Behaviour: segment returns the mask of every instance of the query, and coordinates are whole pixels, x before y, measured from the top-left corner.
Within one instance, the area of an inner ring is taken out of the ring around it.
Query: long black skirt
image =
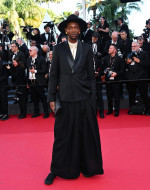
[[[58,176],[67,179],[72,179],[77,178],[80,174],[80,172],[87,176],[91,177],[90,176],[103,174],[103,167],[101,149],[99,132],[96,114],[96,107],[91,98],[83,101],[75,102],[61,102],[62,106],[62,110],[57,116],[55,121],[54,130],[54,136],[55,140],[54,141],[52,159],[51,168],[51,172],[55,173],[57,177]]]

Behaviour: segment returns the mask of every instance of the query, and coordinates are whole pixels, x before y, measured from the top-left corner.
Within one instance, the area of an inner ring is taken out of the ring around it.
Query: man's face
[[[98,38],[94,37],[92,37],[92,42],[95,43],[98,41]]]
[[[52,59],[52,53],[54,52],[50,51],[49,54],[49,58],[51,62]]]
[[[138,41],[140,48],[143,46],[143,39],[139,40]]]
[[[77,40],[80,33],[80,28],[78,23],[72,22],[70,23],[68,23],[67,28],[66,26],[65,32],[67,32],[68,38],[72,40]]]
[[[91,23],[89,21],[87,24],[87,28],[90,28],[91,27]]]
[[[132,43],[132,51],[134,51],[138,52],[140,47],[137,43]]]
[[[17,48],[16,44],[12,44],[11,47],[11,51],[14,52],[18,51],[18,46]]]
[[[2,46],[0,46],[0,51],[2,51]]]
[[[124,32],[121,33],[121,38],[124,40],[126,40],[127,36],[128,35]]]
[[[30,47],[31,46],[36,46],[36,41],[31,41]]]
[[[48,28],[45,28],[45,32],[48,33],[50,32],[50,27],[46,27]]]
[[[118,38],[118,36],[117,35],[113,35],[113,33],[111,37],[113,42],[117,42]]]
[[[110,46],[109,49],[109,53],[110,55],[116,52],[116,51],[114,46]]]
[[[31,47],[29,51],[30,56],[33,57],[37,55],[37,52],[35,48],[33,47]]]

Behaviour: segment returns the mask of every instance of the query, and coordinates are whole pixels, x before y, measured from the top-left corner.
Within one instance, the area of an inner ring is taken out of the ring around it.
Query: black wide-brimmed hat
[[[67,18],[67,19],[63,21],[59,24],[58,29],[61,31],[59,32],[65,33],[65,28],[66,28],[68,23],[73,22],[74,22],[78,23],[82,32],[84,32],[87,28],[87,23],[82,19],[77,17],[76,15],[72,14]]]

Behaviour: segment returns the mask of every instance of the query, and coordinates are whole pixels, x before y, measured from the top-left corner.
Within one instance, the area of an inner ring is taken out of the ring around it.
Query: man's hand
[[[35,73],[35,70],[32,66],[32,69],[30,69],[28,70],[32,73]]]
[[[116,72],[112,72],[111,77],[116,77],[117,75],[117,73]]]
[[[134,62],[135,62],[139,63],[140,61],[137,57],[133,57]]]
[[[128,58],[126,62],[128,63],[126,64],[130,64],[132,61],[132,59]]]
[[[55,106],[55,103],[54,102],[50,102],[50,107],[54,113]]]

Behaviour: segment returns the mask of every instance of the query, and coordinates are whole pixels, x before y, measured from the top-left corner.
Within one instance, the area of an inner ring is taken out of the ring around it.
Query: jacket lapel
[[[82,45],[81,41],[78,41],[78,43],[76,55],[73,68],[75,72],[75,69],[76,71],[79,66],[81,62],[82,54]]]

